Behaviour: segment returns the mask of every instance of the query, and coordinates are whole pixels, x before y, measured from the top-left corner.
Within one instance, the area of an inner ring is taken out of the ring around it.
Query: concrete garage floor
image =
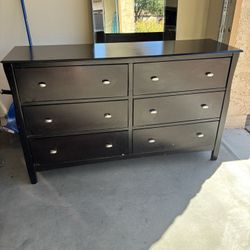
[[[218,250],[250,250],[250,135],[244,130],[225,130],[223,141],[218,161],[209,161],[210,152],[191,153],[170,155],[162,155],[144,158],[116,161],[82,166],[39,173],[39,183],[35,185],[29,184],[22,154],[17,138],[6,134],[0,134],[0,157],[3,161],[0,171],[0,250],[129,250]]]

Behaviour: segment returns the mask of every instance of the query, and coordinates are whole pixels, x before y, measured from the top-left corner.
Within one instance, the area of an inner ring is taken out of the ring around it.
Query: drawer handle
[[[151,138],[149,140],[148,138],[148,143],[151,144],[155,143],[157,141],[155,139]]]
[[[156,76],[152,76],[151,79],[153,82],[158,82],[159,81],[159,77]]]
[[[196,134],[198,138],[203,138],[204,136],[204,134],[200,132]]]
[[[210,107],[206,104],[203,104],[201,105],[202,109],[208,109]]]
[[[46,118],[45,121],[45,123],[52,123],[53,121],[54,120],[50,118]]]
[[[151,112],[149,113],[153,115],[158,113],[159,112],[155,109],[150,109],[149,112]]]
[[[44,88],[48,85],[44,82],[39,82],[38,85],[42,88]]]
[[[112,116],[110,113],[105,113],[104,116],[105,119],[109,119],[113,117]]]
[[[214,77],[214,73],[210,72],[206,72],[206,76],[210,78]]]
[[[112,143],[108,143],[105,145],[106,146],[104,147],[108,149],[113,148],[113,144]]]
[[[50,149],[50,154],[53,155],[57,154],[57,149],[52,149],[51,151]]]
[[[111,83],[112,82],[106,79],[101,81],[103,82],[102,83],[105,85],[110,85]]]

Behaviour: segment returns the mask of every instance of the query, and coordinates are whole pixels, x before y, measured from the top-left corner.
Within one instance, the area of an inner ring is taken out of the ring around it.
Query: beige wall
[[[22,20],[21,16],[19,12],[19,4],[15,1],[4,0],[0,0],[0,61],[11,48],[17,44],[21,45],[25,44],[25,33],[22,28],[21,24]],[[11,101],[10,97],[0,95],[0,117],[5,114],[9,105]],[[8,89],[8,85],[4,73],[2,69],[2,65],[0,65],[0,89],[4,88]]]
[[[230,103],[227,120],[227,127],[244,127],[247,115],[250,114],[250,68],[249,64],[250,60],[250,30],[249,26],[250,22],[250,0],[243,0],[240,13],[237,9],[237,15],[239,18],[239,22],[238,29],[233,28],[234,34],[232,38],[233,45],[240,48],[244,50],[244,51],[240,56],[233,81]]]
[[[206,37],[206,32],[208,13],[209,6],[210,0],[180,0],[178,1],[177,24],[177,29],[176,38],[177,40],[194,39],[201,39]]]
[[[219,31],[221,20],[222,9],[223,5],[223,1],[219,0],[210,0],[208,13],[206,29],[206,38],[209,38],[217,40],[218,38]]]
[[[29,0],[25,0],[26,4],[34,45],[51,44],[66,44],[70,43],[75,44],[92,42],[92,27],[90,5],[90,0],[43,0],[39,1]],[[27,45],[26,35],[21,12],[20,1],[16,0],[0,0],[0,60],[7,54],[9,50],[18,45]],[[11,101],[11,97],[0,96],[0,117],[4,115]],[[0,67],[0,88],[8,88],[8,84],[1,66]]]
[[[193,39],[199,39],[208,38],[217,39],[220,25],[223,1],[213,0],[178,0],[177,27],[177,32],[176,37],[178,40]]]

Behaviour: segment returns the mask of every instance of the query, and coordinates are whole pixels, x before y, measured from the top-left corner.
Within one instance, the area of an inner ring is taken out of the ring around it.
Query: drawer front
[[[62,137],[43,139],[35,139],[30,141],[33,158],[35,163],[40,164],[44,164],[59,163],[75,161],[82,161],[94,158],[102,158],[122,155],[128,153],[128,132],[115,132],[113,133],[106,133],[87,135],[82,135]]]
[[[90,130],[106,129],[113,128],[126,128],[128,125],[128,101],[113,101],[111,102],[81,103],[75,104],[50,105],[38,106],[29,106],[23,107],[23,109],[26,126],[30,134],[52,135],[56,133],[79,132]]]
[[[200,94],[184,95],[165,97],[152,98],[142,99],[138,99],[134,101],[134,126],[139,126],[175,122],[201,119],[216,118],[220,117],[220,113],[221,111],[224,94],[224,92],[217,92],[215,93],[208,93]]]
[[[218,122],[207,122],[209,123],[204,123],[184,125],[168,127],[155,128],[151,129],[135,130],[133,133],[133,152],[136,153],[170,151],[176,151],[181,150],[185,151],[198,150],[212,150],[215,142],[216,135],[218,124]]]
[[[166,62],[150,63],[145,63],[135,64],[134,69],[134,92],[136,95],[145,94],[155,93],[172,92],[192,90],[205,89],[210,89],[214,88],[225,87],[226,85],[230,62],[230,58],[225,58],[221,59],[209,59],[199,60],[177,61]]]
[[[128,69],[127,65],[117,65],[107,66],[101,65],[103,66],[84,66],[62,67],[40,68],[29,68],[15,69],[15,73],[17,81],[20,97],[22,103],[27,102],[74,99],[108,97],[112,97],[127,96],[128,82]]]

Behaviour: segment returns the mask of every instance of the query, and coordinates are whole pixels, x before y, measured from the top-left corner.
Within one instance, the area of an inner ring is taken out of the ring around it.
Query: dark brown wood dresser
[[[15,47],[2,61],[14,100],[17,122],[26,163],[31,183],[37,183],[36,171],[66,166],[78,165],[89,162],[132,157],[161,152],[193,151],[212,150],[211,159],[215,160],[218,154],[229,102],[231,85],[240,50],[212,40],[186,40],[188,41],[144,42],[80,45],[36,46],[31,48],[27,46]]]

